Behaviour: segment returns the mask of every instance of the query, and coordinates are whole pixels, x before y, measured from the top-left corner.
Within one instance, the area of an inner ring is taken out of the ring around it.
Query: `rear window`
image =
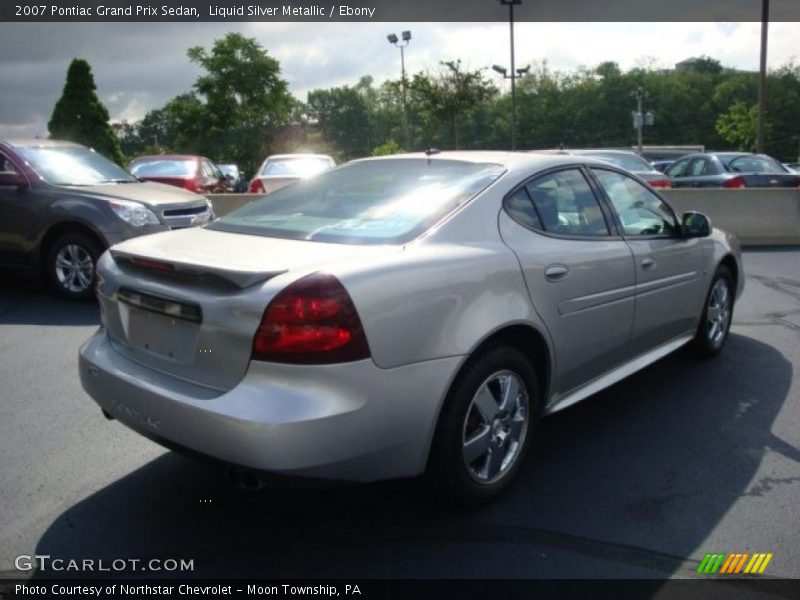
[[[208,225],[209,229],[281,238],[357,244],[395,244],[406,243],[425,232],[447,215],[465,203],[497,179],[505,171],[501,165],[441,159],[382,159],[352,163],[277,191],[230,213]]]
[[[138,177],[194,177],[197,167],[195,159],[148,159],[134,161],[130,166],[130,170],[132,174]]]
[[[323,158],[281,158],[277,159],[269,159],[263,167],[260,174],[265,176],[310,177],[328,169],[332,166],[330,160]]]
[[[755,156],[745,155],[733,158],[727,162],[728,167],[734,172],[751,173],[783,173],[787,172],[785,168],[775,160],[765,156]]]
[[[633,155],[610,153],[604,153],[599,152],[595,153],[586,153],[586,155],[594,157],[624,169],[630,171],[652,171],[653,167],[643,159]]]

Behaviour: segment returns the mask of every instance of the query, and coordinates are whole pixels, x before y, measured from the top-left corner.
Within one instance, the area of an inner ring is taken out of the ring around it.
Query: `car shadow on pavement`
[[[40,539],[35,552],[63,558],[159,558],[194,559],[194,572],[171,575],[198,577],[361,577],[580,578],[689,576],[703,553],[705,540],[738,498],[770,489],[753,478],[766,452],[778,452],[800,461],[800,452],[771,434],[772,423],[786,400],[792,377],[792,365],[775,348],[743,335],[732,335],[719,359],[698,361],[687,351],[678,352],[577,406],[542,421],[529,456],[514,486],[497,504],[471,512],[445,506],[419,492],[413,480],[325,489],[243,491],[226,484],[218,470],[167,453],[82,500],[57,518]],[[161,576],[169,574],[140,572],[131,576]],[[52,573],[77,577],[81,573]],[[101,454],[103,447],[86,449]]]
[[[75,301],[57,297],[41,278],[23,275],[7,269],[0,269],[0,276],[3,280],[3,284],[0,288],[0,324],[22,324],[54,326],[67,325],[98,325],[100,320],[99,309],[96,301]]]

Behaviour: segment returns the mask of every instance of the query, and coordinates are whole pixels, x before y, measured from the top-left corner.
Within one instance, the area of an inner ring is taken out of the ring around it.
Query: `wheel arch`
[[[475,344],[473,348],[466,354],[451,378],[438,408],[435,421],[428,442],[424,464],[428,464],[430,460],[431,449],[440,427],[442,411],[448,401],[454,384],[467,365],[470,359],[493,347],[504,345],[512,347],[518,350],[526,356],[536,373],[539,387],[538,391],[540,400],[539,410],[543,411],[547,403],[552,375],[553,360],[551,348],[544,334],[531,324],[521,323],[508,323],[490,332]]]
[[[108,246],[104,238],[90,226],[80,221],[61,221],[50,226],[43,235],[39,246],[40,250],[39,256],[41,268],[45,271],[47,264],[47,257],[54,241],[60,237],[67,234],[74,233],[84,234],[96,241],[101,249],[105,250]]]
[[[738,294],[740,282],[739,281],[739,266],[737,261],[733,254],[728,253],[720,260],[719,265],[727,267],[730,271],[733,282],[734,290],[734,300]]]

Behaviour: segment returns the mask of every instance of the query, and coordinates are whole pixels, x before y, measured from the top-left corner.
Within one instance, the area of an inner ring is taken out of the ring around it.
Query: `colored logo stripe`
[[[698,568],[696,573],[716,573],[719,567],[726,555],[723,553],[707,553]]]
[[[697,570],[697,573],[710,574],[714,574],[718,572],[722,574],[762,574],[773,557],[773,553],[755,553],[751,554],[746,552],[744,553],[706,553]]]

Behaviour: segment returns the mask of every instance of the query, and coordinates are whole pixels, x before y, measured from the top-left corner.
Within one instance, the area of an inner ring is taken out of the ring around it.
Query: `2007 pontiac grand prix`
[[[212,458],[249,473],[276,473],[327,479],[367,481],[422,475],[439,491],[468,505],[491,501],[509,485],[519,468],[540,417],[576,403],[688,343],[705,356],[718,353],[727,339],[734,303],[744,284],[738,240],[693,211],[679,217],[662,197],[634,175],[589,157],[485,152],[446,152],[357,160],[257,200],[205,226],[132,239],[112,247],[99,259],[97,292],[102,314],[101,326],[79,351],[81,384],[107,414],[164,445]]]

